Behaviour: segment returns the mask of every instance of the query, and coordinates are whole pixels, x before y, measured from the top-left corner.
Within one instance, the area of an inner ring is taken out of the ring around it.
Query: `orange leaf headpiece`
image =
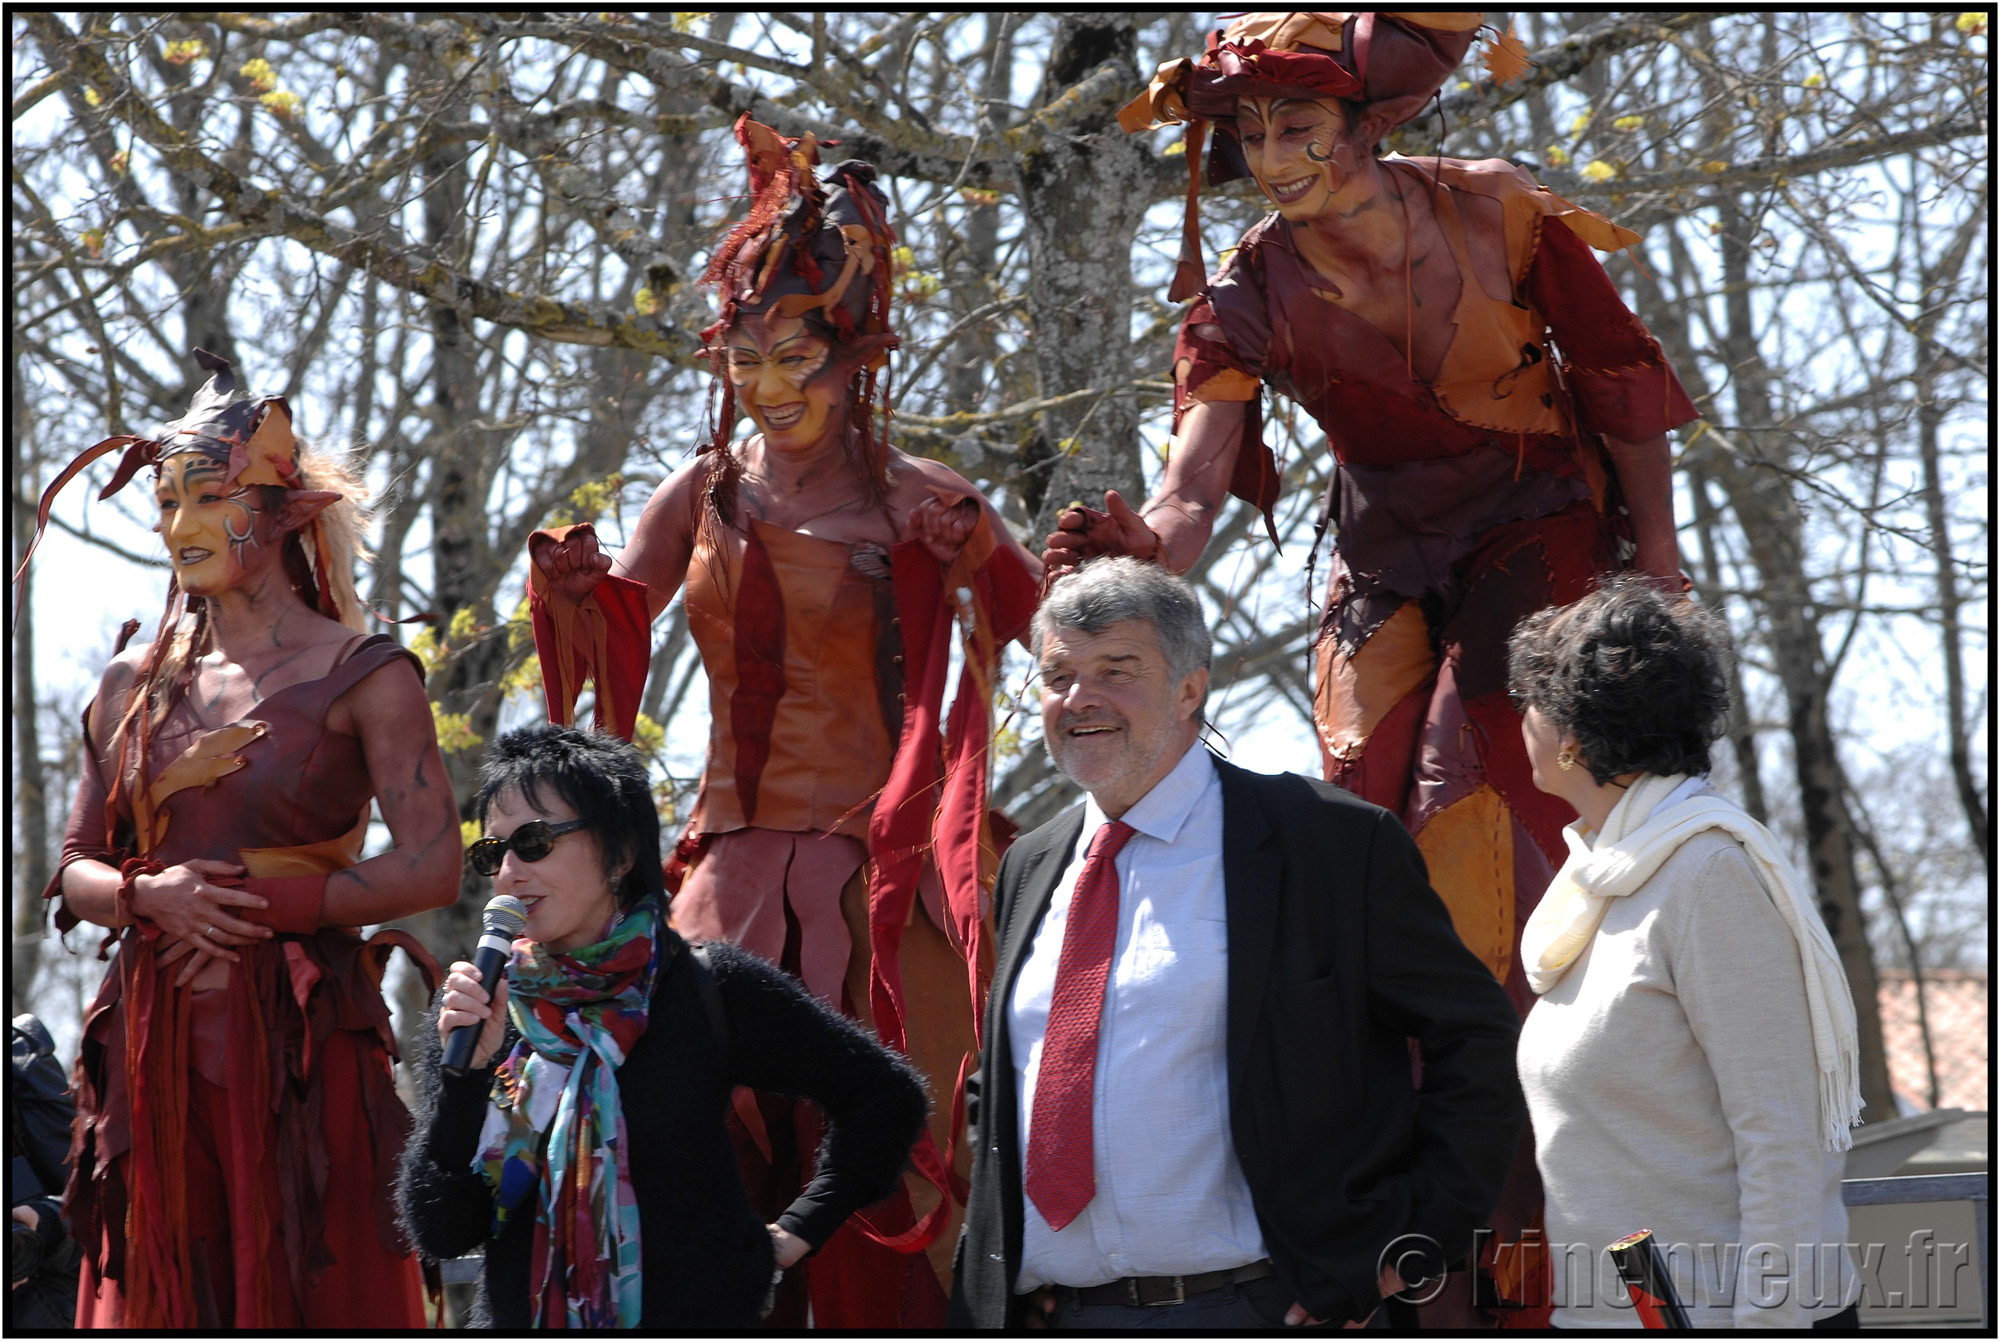
[[[703,278],[721,291],[718,320],[701,334],[712,345],[740,313],[774,312],[783,317],[803,317],[823,325],[846,347],[876,350],[875,367],[898,342],[888,316],[894,234],[887,221],[887,199],[875,182],[876,170],[866,162],[851,160],[832,166],[823,185],[816,175],[819,146],[812,136],[790,139],[744,115],[736,125],[736,138],[745,150],[752,208],[716,249]]]
[[[862,356],[848,403],[849,451],[875,500],[887,494],[888,353],[899,345],[889,313],[895,237],[887,218],[888,203],[871,164],[853,159],[831,167],[823,184],[816,174],[819,145],[810,134],[794,140],[744,116],[735,125],[736,138],[745,151],[751,209],[715,250],[703,279],[720,290],[718,319],[700,334],[716,372],[711,394],[711,436],[703,451],[722,451],[725,464],[709,485],[719,518],[732,516],[736,466],[725,450],[736,415],[733,389],[722,373],[722,340],[739,315],[768,313],[806,320],[848,356]]]
[[[30,562],[60,491],[87,467],[109,453],[122,449],[125,455],[97,498],[102,502],[119,492],[143,466],[157,466],[163,458],[196,450],[227,461],[224,488],[237,484],[274,485],[297,491],[299,450],[287,401],[281,397],[253,398],[238,388],[232,363],[199,347],[192,352],[198,365],[211,373],[181,418],[165,426],[157,439],[122,434],[89,446],[60,472],[43,493],[37,512],[36,532],[16,576],[16,622]]]
[[[180,419],[166,426],[155,456],[155,461],[190,450],[226,458],[229,466],[223,485],[273,485],[290,488],[298,485],[298,445],[292,431],[289,406],[283,397],[252,398],[238,387],[231,363],[202,349],[193,351],[197,363],[212,374]]]

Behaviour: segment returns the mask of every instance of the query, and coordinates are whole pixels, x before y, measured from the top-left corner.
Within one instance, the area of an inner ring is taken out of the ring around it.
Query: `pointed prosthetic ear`
[[[277,515],[277,521],[282,535],[305,529],[324,508],[341,500],[343,496],[334,490],[287,490],[285,500]]]
[[[1397,124],[1393,112],[1379,103],[1369,105],[1356,122],[1349,128],[1354,138],[1371,149],[1378,145]]]

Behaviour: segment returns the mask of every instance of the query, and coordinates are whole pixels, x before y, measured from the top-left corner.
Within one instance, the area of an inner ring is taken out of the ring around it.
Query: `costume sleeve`
[[[1236,248],[1228,254],[1185,316],[1175,354],[1177,376],[1197,398],[1243,398],[1240,388],[1243,379],[1259,380],[1265,375],[1272,334],[1261,248],[1273,224],[1268,220],[1247,230]],[[1186,379],[1178,376],[1181,359],[1192,361]],[[1224,376],[1221,385],[1208,385],[1219,373]]]
[[[421,1052],[413,1069],[419,1092],[410,1138],[402,1155],[396,1186],[399,1215],[418,1249],[427,1259],[444,1260],[460,1257],[485,1243],[491,1233],[494,1205],[493,1191],[473,1166],[493,1076],[491,1067],[455,1078],[442,1073],[435,1004],[418,1030]],[[503,1056],[512,1043],[512,1030],[495,1057]]]
[[[1245,409],[1243,436],[1232,471],[1228,492],[1259,509],[1273,540],[1277,542],[1273,512],[1280,490],[1280,478],[1272,451],[1263,438],[1261,410],[1261,347],[1251,356],[1240,351],[1217,316],[1215,303],[1230,303],[1235,327],[1261,330],[1264,319],[1260,297],[1230,288],[1236,268],[1232,261],[1218,277],[1210,296],[1199,298],[1189,310],[1176,343],[1173,431],[1177,437],[1184,413],[1190,404],[1207,401],[1243,402]]]
[[[1544,220],[1525,286],[1527,300],[1544,316],[1564,360],[1563,375],[1584,428],[1630,442],[1643,442],[1699,417],[1657,341],[1629,310],[1589,246],[1557,218]]]
[[[1806,1328],[1813,1318],[1801,1305],[1801,1296],[1826,1297],[1791,1277],[1807,1263],[1793,1260],[1798,1245],[1822,1242],[1827,1202],[1844,1160],[1825,1151],[1820,1143],[1820,1097],[1813,1039],[1798,945],[1742,851],[1732,845],[1711,855],[1688,890],[1687,911],[1671,947],[1671,970],[1676,996],[1714,1080],[1734,1149],[1738,1176],[1741,1256],[1732,1317],[1735,1328]],[[1765,1284],[1754,1245],[1775,1245],[1785,1254],[1785,1269]],[[1789,1286],[1780,1300],[1773,1297],[1781,1273]]]
[[[928,1106],[922,1082],[905,1061],[870,1038],[858,1025],[832,1012],[781,971],[754,956],[723,943],[710,942],[709,959],[728,1024],[731,1080],[751,1088],[812,1098],[829,1121],[814,1178],[777,1221],[817,1249],[853,1211],[890,1196],[923,1126]]]
[[[1422,1079],[1408,1170],[1395,1176],[1408,1184],[1401,1198],[1382,1194],[1382,1204],[1407,1204],[1409,1224],[1382,1227],[1377,1240],[1387,1242],[1400,1234],[1418,1234],[1446,1248],[1445,1259],[1426,1263],[1433,1270],[1442,1269],[1498,1204],[1525,1119],[1525,1105],[1514,1065],[1519,1018],[1498,981],[1458,938],[1445,907],[1431,887],[1417,846],[1393,815],[1379,814],[1368,860],[1368,986],[1373,1008],[1384,1023],[1420,1043]]]
[[[1177,416],[1190,401],[1218,399],[1239,400],[1254,396],[1262,360],[1239,353],[1218,319],[1211,297],[1200,297],[1190,306],[1177,338],[1174,356]]]
[[[538,565],[531,558],[528,572],[531,618],[550,722],[573,725],[576,700],[586,677],[596,686],[596,726],[631,741],[651,654],[650,624],[644,583],[607,574],[581,602],[574,602],[548,585]],[[531,555],[536,538],[559,543],[575,533],[595,530],[587,524],[534,532],[530,540]]]

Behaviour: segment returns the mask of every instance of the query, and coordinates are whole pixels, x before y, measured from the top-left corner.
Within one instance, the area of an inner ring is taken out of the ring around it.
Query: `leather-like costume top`
[[[870,807],[887,779],[901,727],[900,664],[886,551],[876,554],[872,575],[856,565],[869,550],[746,519],[747,536],[726,531],[719,549],[699,538],[688,572],[686,599],[690,632],[699,649],[710,688],[711,725],[708,761],[690,832],[700,836],[751,827],[788,831],[840,832],[866,839]]]
[[[1595,434],[1642,443],[1697,416],[1655,340],[1629,311],[1588,248],[1617,249],[1637,236],[1555,196],[1506,162],[1391,158],[1383,165],[1431,199],[1460,278],[1453,336],[1435,378],[1424,379],[1379,329],[1332,300],[1332,287],[1296,252],[1291,225],[1274,213],[1252,228],[1186,316],[1175,357],[1191,361],[1182,400],[1202,400],[1202,385],[1225,368],[1264,381],[1299,402],[1325,433],[1337,462],[1331,517],[1347,579],[1329,604],[1326,629],[1349,655],[1408,597],[1455,594],[1451,569],[1493,526],[1553,514],[1588,498],[1601,516],[1616,513],[1613,485]],[[1501,206],[1510,292],[1487,293],[1470,260],[1459,198],[1481,196]],[[1277,494],[1277,469],[1253,419],[1231,490],[1267,511]]]

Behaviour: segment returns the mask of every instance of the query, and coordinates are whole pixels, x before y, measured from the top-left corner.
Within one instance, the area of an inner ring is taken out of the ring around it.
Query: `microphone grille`
[[[493,897],[486,905],[483,914],[483,929],[500,934],[511,940],[517,937],[525,927],[528,912],[525,906],[516,896],[504,894]]]

